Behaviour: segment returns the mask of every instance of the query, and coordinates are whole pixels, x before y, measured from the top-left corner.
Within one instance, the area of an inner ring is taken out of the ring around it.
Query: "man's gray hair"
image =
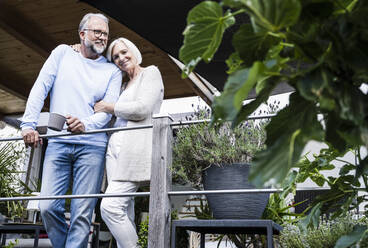
[[[107,24],[109,23],[109,19],[104,15],[100,13],[87,13],[82,19],[79,25],[79,27],[78,32],[79,32],[86,28],[85,26],[86,26],[88,22],[91,17],[98,17],[104,20],[106,23]]]

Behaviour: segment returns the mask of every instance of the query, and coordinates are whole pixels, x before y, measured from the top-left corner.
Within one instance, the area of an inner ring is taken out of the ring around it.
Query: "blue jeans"
[[[43,169],[41,195],[46,196],[62,195],[66,193],[69,187],[71,179],[73,180],[72,195],[89,194],[94,194],[100,192],[104,168],[105,152],[107,148],[98,146],[62,143],[55,143],[49,143],[46,151]],[[96,198],[71,199],[71,209],[70,226],[67,225],[64,214],[65,210],[65,199],[45,200],[40,200],[40,206],[41,214],[46,230],[54,248],[62,248],[66,247],[73,248],[82,248],[87,247],[92,214],[96,204],[97,200]]]

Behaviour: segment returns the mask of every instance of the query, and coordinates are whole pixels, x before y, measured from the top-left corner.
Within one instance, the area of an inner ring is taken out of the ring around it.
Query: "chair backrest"
[[[29,200],[26,208],[28,210],[33,210],[37,211],[41,210],[39,208],[39,202],[41,201],[37,200]],[[40,192],[32,192],[31,194],[35,196],[39,196],[40,194]]]
[[[27,206],[26,205],[26,210],[27,210],[29,214],[29,218],[32,218],[34,224],[36,223],[39,215],[40,210],[39,208],[39,204],[40,200],[29,200]],[[40,192],[32,192],[32,195],[37,196],[41,195],[40,194]],[[27,219],[30,221],[31,221],[31,219]]]

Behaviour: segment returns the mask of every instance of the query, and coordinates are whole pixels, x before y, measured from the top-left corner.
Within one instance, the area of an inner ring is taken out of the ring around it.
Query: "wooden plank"
[[[21,99],[26,100],[30,91],[31,87],[27,87],[24,83],[25,80],[21,77],[19,76],[15,73],[7,69],[0,64],[0,88]]]
[[[153,136],[151,176],[150,187],[149,223],[148,244],[148,248],[169,248],[170,244],[171,209],[170,199],[168,193],[171,189],[171,172],[170,168],[172,161],[172,143],[173,139],[172,132],[170,125],[172,121],[171,117],[167,116],[154,116],[153,121]]]
[[[31,20],[28,19],[11,6],[5,1],[0,1],[0,28],[7,32],[23,43],[25,45],[35,51],[43,57],[46,58],[55,46],[57,44],[37,25]]]

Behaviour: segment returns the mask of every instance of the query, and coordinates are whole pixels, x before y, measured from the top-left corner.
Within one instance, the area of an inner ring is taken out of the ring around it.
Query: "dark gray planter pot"
[[[212,194],[206,195],[210,209],[212,210],[215,219],[260,219],[267,204],[270,193],[251,193],[249,194]],[[249,183],[248,178],[250,168],[250,164],[232,164],[230,165],[225,165],[221,167],[214,165],[204,171],[203,176],[204,190],[215,190],[238,189],[251,189],[256,187]]]

